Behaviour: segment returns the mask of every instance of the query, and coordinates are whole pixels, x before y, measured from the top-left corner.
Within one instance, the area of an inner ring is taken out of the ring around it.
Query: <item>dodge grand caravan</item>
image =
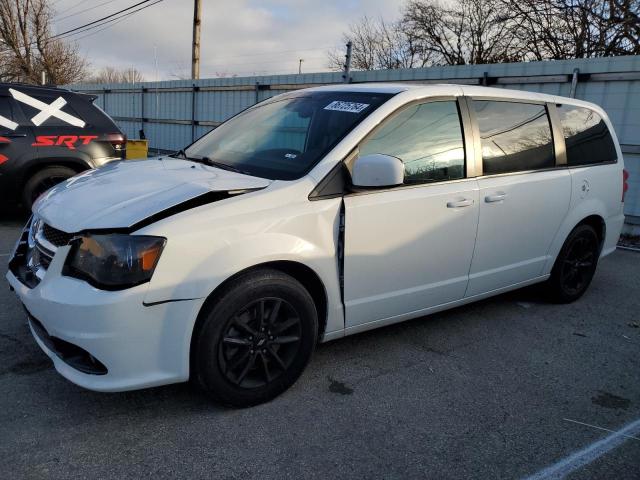
[[[623,199],[626,178],[620,148],[606,113],[596,105],[568,98],[516,91],[452,85],[422,86],[367,84],[314,88],[280,95],[245,110],[175,155],[137,161],[117,162],[80,174],[49,190],[38,201],[11,258],[7,278],[25,307],[33,335],[63,377],[94,391],[123,391],[192,379],[217,401],[241,407],[267,401],[291,386],[303,371],[317,343],[435,312],[539,282],[555,302],[572,302],[588,288],[600,258],[614,251],[623,222]]]

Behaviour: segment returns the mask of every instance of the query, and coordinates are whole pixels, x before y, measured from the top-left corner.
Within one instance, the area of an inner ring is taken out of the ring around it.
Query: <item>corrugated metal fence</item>
[[[351,71],[351,83],[371,82],[450,83],[484,85],[575,97],[599,104],[607,111],[614,125],[622,147],[627,167],[631,175],[625,209],[631,223],[640,223],[640,56],[502,64],[454,66],[417,69]],[[283,92],[314,86],[343,82],[342,74],[337,72],[294,75],[287,75],[150,82],[131,84],[90,84],[69,86],[75,90],[94,93],[101,97],[95,102],[112,116],[129,138],[139,138],[141,130],[149,141],[152,150],[176,150],[182,148],[220,123],[242,110],[260,101]]]

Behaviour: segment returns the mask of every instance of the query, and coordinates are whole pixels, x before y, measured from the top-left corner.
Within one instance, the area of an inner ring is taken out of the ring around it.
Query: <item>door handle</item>
[[[5,132],[0,132],[0,137],[11,138],[25,137],[28,135],[25,133]]]
[[[447,208],[456,208],[467,207],[473,205],[474,202],[473,199],[468,199],[467,198],[457,201],[451,201],[446,204]]]
[[[507,194],[503,193],[497,193],[499,194],[489,195],[485,197],[485,202],[487,203],[491,203],[500,202],[504,200]]]

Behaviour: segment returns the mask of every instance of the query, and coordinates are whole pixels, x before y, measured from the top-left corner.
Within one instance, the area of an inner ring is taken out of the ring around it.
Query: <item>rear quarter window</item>
[[[606,162],[614,162],[618,159],[614,142],[605,122],[597,112],[587,108],[568,105],[558,105],[557,109],[565,139],[567,155],[567,162],[569,166],[594,164]]]
[[[61,95],[39,94],[33,94],[30,92],[23,92],[31,97],[47,105],[50,105],[59,98],[64,98],[66,104],[60,108],[61,112],[67,113],[80,120],[86,121],[80,113],[72,106],[73,100],[70,96]],[[39,127],[65,127],[80,128],[52,115],[39,125]],[[40,109],[22,102],[21,107],[28,118],[32,118],[43,110]]]
[[[20,125],[24,125],[25,123],[23,116],[19,107],[13,100],[12,98],[4,94],[0,94],[0,118],[0,130],[4,131],[7,130],[14,130],[15,124]]]

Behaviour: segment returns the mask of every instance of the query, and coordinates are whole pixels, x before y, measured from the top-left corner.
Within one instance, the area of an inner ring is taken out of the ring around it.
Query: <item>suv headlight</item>
[[[83,279],[95,287],[106,290],[121,290],[141,284],[150,280],[167,239],[162,237],[119,234],[93,235],[86,234],[71,241],[72,246],[63,269],[63,275]]]

